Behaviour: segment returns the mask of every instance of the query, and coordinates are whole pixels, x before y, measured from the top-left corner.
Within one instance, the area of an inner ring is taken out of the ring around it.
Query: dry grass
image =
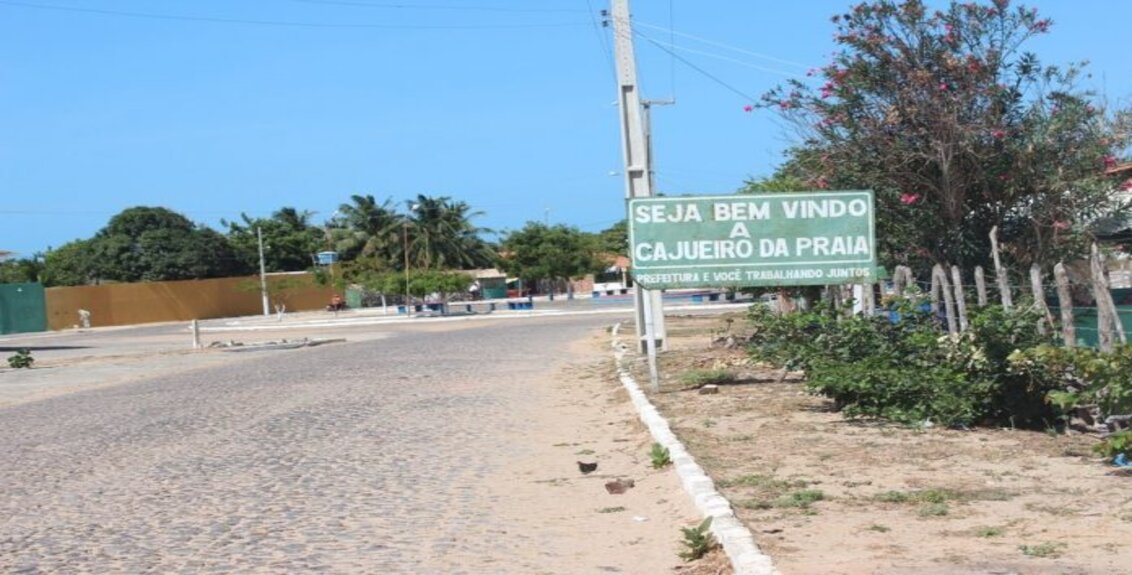
[[[830,401],[806,393],[801,374],[787,374],[750,362],[742,349],[723,349],[710,345],[728,326],[724,317],[670,317],[670,350],[660,357],[661,392],[651,398],[756,536],[758,543],[784,573],[932,573],[1000,570],[1030,573],[1129,573],[1127,542],[1132,540],[1132,478],[1113,474],[1088,454],[1093,438],[1001,429],[956,430],[912,428],[872,421],[848,421],[834,411]],[[687,390],[683,373],[726,369],[734,379],[712,396]],[[644,363],[638,357],[632,368],[639,381],[648,381]],[[745,320],[739,316],[730,325],[731,334],[742,331]]]

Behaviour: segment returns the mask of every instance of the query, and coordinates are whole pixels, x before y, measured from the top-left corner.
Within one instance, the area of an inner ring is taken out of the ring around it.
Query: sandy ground
[[[525,433],[513,439],[517,451],[525,454],[498,469],[495,478],[486,482],[493,501],[500,501],[493,511],[503,523],[513,526],[499,536],[531,538],[537,545],[515,547],[515,564],[551,564],[555,567],[537,573],[590,573],[599,572],[649,575],[659,573],[730,574],[727,560],[718,550],[700,561],[685,563],[676,556],[681,549],[679,527],[698,524],[700,518],[671,468],[654,471],[649,465],[648,450],[652,442],[616,379],[607,333],[595,332],[588,340],[572,342],[553,352],[554,358],[533,359],[557,367],[549,385],[531,386],[538,391],[523,417],[531,422]],[[99,330],[51,334],[21,341],[35,349],[36,367],[30,370],[0,370],[0,417],[3,408],[90,389],[131,384],[169,374],[201,369],[282,351],[232,353],[217,350],[191,351],[184,326],[140,330]],[[256,343],[286,339],[343,337],[350,341],[396,337],[396,329],[365,326],[336,328],[324,326],[313,328],[204,333],[202,340]],[[475,321],[452,324],[425,324],[399,328],[426,331],[472,329]],[[609,494],[603,484],[619,478],[634,479],[635,487],[620,495]],[[548,563],[546,557],[576,556],[576,567],[562,567],[557,560]],[[576,461],[598,462],[597,472],[583,476]],[[501,566],[500,572],[516,572]],[[10,339],[0,344],[15,345]]]
[[[590,543],[572,551],[579,558],[576,573],[628,573],[644,575],[667,573],[722,574],[731,572],[726,558],[718,551],[699,561],[685,564],[676,556],[681,551],[679,526],[695,526],[701,519],[672,469],[652,469],[648,454],[652,442],[645,427],[639,422],[625,391],[617,384],[612,361],[608,356],[608,334],[596,334],[590,341],[575,342],[568,351],[572,359],[555,381],[542,407],[529,413],[532,420],[544,422],[522,441],[532,449],[529,456],[500,471],[500,484],[508,486],[509,504],[501,510],[519,531],[548,529],[565,543],[582,538]],[[620,479],[632,479],[636,485],[623,494],[609,494],[604,483]],[[579,473],[575,463],[579,461],[598,463],[598,470],[585,476]],[[537,549],[538,553],[559,554],[567,549]]]
[[[1100,463],[1089,449],[1095,438],[1003,429],[954,430],[914,428],[841,418],[827,400],[807,394],[797,373],[779,382],[781,372],[750,364],[742,350],[711,347],[711,341],[729,329],[721,318],[670,318],[670,352],[661,357],[662,392],[652,398],[755,535],[757,542],[784,574],[1073,574],[1132,573],[1132,477]],[[714,396],[684,389],[680,375],[692,369],[728,369],[737,379]],[[735,314],[731,332],[743,330],[743,316]],[[639,377],[647,372],[640,358],[634,368]]]

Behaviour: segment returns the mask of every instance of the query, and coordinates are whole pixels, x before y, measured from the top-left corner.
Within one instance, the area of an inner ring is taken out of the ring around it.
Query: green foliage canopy
[[[328,247],[325,231],[311,223],[312,212],[300,211],[292,207],[284,207],[272,213],[271,218],[252,218],[242,213],[240,222],[220,221],[228,228],[227,237],[239,261],[240,273],[249,274],[258,272],[258,244],[257,229],[261,230],[264,244],[264,259],[266,271],[273,272],[305,270],[311,266],[314,254]]]
[[[940,10],[931,10],[920,0],[877,0],[859,3],[847,13],[833,17],[839,49],[828,66],[811,72],[825,80],[818,89],[797,80],[766,93],[762,103],[792,123],[802,135],[801,144],[791,152],[791,167],[813,188],[871,188],[877,192],[878,238],[885,263],[983,263],[989,250],[988,231],[999,225],[1010,255],[1023,264],[1054,261],[1082,252],[1091,223],[1117,209],[1108,199],[1116,183],[1105,178],[1104,169],[1129,142],[1129,111],[1107,109],[1077,85],[1083,65],[1047,66],[1022,48],[1027,41],[1050,30],[1051,22],[1033,9],[998,0],[986,4],[952,2]]]
[[[528,222],[522,229],[512,232],[505,237],[502,244],[505,255],[501,264],[508,274],[515,275],[530,283],[545,279],[553,280],[575,278],[599,269],[601,265],[596,253],[593,238],[575,228],[560,224],[551,226],[536,222]]]

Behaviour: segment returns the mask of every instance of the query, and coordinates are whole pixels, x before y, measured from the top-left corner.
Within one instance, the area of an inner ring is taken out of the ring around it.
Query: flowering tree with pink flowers
[[[1077,88],[1085,65],[1049,66],[1022,48],[1027,41],[1050,30],[1052,23],[1035,9],[1000,0],[989,3],[952,3],[943,10],[931,10],[918,0],[874,0],[857,4],[847,13],[833,17],[839,48],[828,65],[810,73],[818,82],[795,80],[766,94],[760,106],[777,111],[798,130],[800,144],[790,152],[786,170],[817,188],[871,188],[877,192],[878,236],[886,263],[922,264],[940,262],[969,265],[985,262],[989,250],[988,231],[998,225],[1009,254],[1019,263],[1055,261],[1079,253],[1089,238],[1090,223],[1114,210],[1109,193],[1119,185],[1103,173],[1129,141],[1130,111],[1106,109],[1090,92]]]

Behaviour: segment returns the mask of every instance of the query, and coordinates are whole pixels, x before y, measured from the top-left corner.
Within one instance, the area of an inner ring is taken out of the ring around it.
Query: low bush
[[[1035,393],[1044,390],[1047,403],[1065,417],[1079,409],[1092,412],[1103,422],[1111,416],[1132,414],[1132,344],[1125,344],[1106,354],[1090,348],[1064,348],[1046,344],[1010,353],[1008,368],[1021,388]],[[1110,459],[1122,454],[1126,457],[1132,456],[1132,431],[1122,430],[1114,423],[1109,430],[1114,432],[1095,448],[1103,456]]]
[[[971,313],[969,329],[960,337],[949,337],[937,317],[910,298],[894,305],[886,314],[867,317],[849,314],[824,304],[802,313],[780,315],[755,307],[749,316],[755,327],[750,350],[754,359],[805,371],[808,389],[833,399],[837,408],[850,417],[873,417],[908,423],[931,421],[948,427],[988,423],[1047,428],[1060,412],[1046,400],[1047,393],[1060,389],[1059,381],[1027,381],[1028,375],[1013,369],[1012,356],[1017,350],[1052,344],[1052,337],[1037,330],[1039,315],[1023,306],[1010,311],[994,305]]]

